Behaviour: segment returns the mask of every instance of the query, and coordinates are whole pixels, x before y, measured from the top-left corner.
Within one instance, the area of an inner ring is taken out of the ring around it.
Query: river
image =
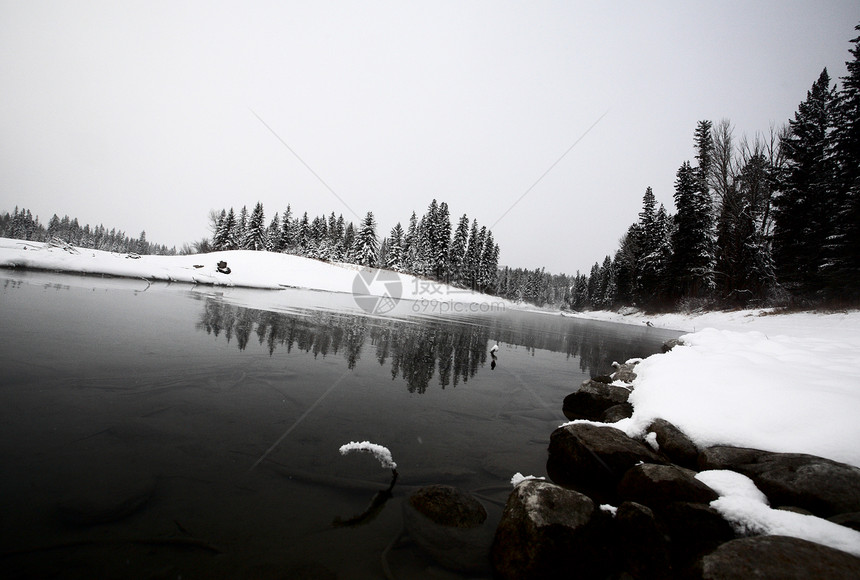
[[[0,540],[6,577],[125,578],[381,578],[386,567],[395,578],[459,578],[463,575],[439,567],[401,533],[403,500],[419,486],[442,482],[476,493],[488,511],[487,534],[491,537],[515,472],[543,476],[550,433],[565,420],[560,404],[586,377],[611,372],[611,362],[658,353],[663,342],[678,333],[651,328],[589,321],[551,314],[507,310],[493,313],[421,314],[397,317],[367,316],[348,296],[299,290],[257,291],[7,270],[0,272]],[[339,454],[341,444],[365,440],[389,447],[399,467],[392,498],[369,517],[341,525],[363,512],[376,492],[387,488],[392,474],[367,454]],[[489,350],[499,344],[495,360]]]

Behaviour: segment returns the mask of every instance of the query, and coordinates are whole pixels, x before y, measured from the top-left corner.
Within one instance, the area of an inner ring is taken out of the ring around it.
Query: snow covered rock
[[[790,453],[775,453],[755,449],[715,446],[704,450],[699,456],[699,468],[704,469],[728,469],[748,476],[767,497],[773,506],[796,506],[807,510],[820,517],[828,517],[843,513],[860,511],[860,468],[811,455]]]
[[[704,580],[747,580],[751,578],[779,578],[785,580],[819,578],[831,580],[852,580],[860,577],[860,558],[832,548],[800,539],[782,536],[757,536],[727,542],[700,560],[692,577]]]
[[[424,552],[446,568],[464,572],[483,572],[487,566],[487,557],[493,536],[493,529],[483,525],[487,518],[486,510],[480,502],[470,494],[452,486],[442,485],[432,485],[419,488],[403,505],[404,524],[410,536]]]
[[[652,507],[674,501],[701,503],[706,504],[717,499],[718,495],[715,491],[686,471],[674,465],[667,465],[647,464],[643,463],[633,467],[626,472],[618,486],[618,494],[622,499],[636,502]]]
[[[629,361],[625,363],[617,365],[616,370],[611,376],[614,381],[620,381],[629,384],[633,382],[637,375],[634,371],[635,366],[638,364],[638,360],[634,362]]]
[[[588,496],[544,481],[528,480],[519,484],[509,496],[491,548],[491,561],[496,578],[524,580],[555,578],[605,578],[605,568],[612,565],[607,532],[611,517],[602,512]]]
[[[573,420],[581,419],[592,420],[598,420],[603,412],[613,406],[627,402],[630,393],[629,389],[590,379],[583,382],[578,391],[567,396],[563,401],[563,412],[568,419]]]
[[[694,443],[679,429],[671,423],[662,419],[655,419],[645,431],[655,433],[660,452],[667,456],[672,462],[685,467],[692,468],[696,467],[698,456],[698,450]]]
[[[663,464],[667,462],[644,444],[627,436],[624,432],[610,426],[599,426],[583,423],[575,423],[560,427],[552,433],[548,450],[547,473],[552,481],[560,485],[574,488],[589,494],[602,503],[614,501],[614,490],[626,472],[640,462]]]

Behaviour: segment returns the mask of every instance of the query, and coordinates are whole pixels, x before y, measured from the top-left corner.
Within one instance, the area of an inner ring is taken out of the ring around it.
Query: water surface
[[[3,568],[13,577],[258,578],[307,577],[381,578],[386,565],[396,578],[455,578],[464,576],[438,567],[401,533],[403,499],[421,484],[446,483],[477,493],[489,512],[487,533],[491,536],[515,472],[544,476],[548,435],[564,420],[560,402],[586,378],[611,371],[611,362],[653,354],[674,333],[651,328],[585,321],[562,316],[508,311],[473,315],[377,317],[366,316],[347,295],[295,290],[267,292],[16,271],[0,271],[0,466],[0,538]],[[340,445],[365,439],[391,448],[400,476],[391,498],[374,518],[351,527],[333,524],[364,512],[375,492],[386,488],[392,475],[368,455],[339,455]],[[495,367],[488,349],[500,345]]]

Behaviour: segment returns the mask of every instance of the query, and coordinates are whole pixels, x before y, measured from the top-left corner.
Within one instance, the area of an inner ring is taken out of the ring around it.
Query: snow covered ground
[[[174,282],[232,287],[277,290],[285,288],[299,288],[357,295],[356,306],[373,313],[399,315],[418,311],[415,300],[423,314],[441,314],[463,312],[486,312],[513,305],[498,298],[386,270],[372,270],[347,263],[330,263],[288,254],[239,250],[180,256],[135,255],[80,248],[60,248],[37,242],[0,238],[0,267],[14,267]],[[227,263],[229,274],[218,270],[218,262]],[[265,303],[276,304],[270,295]],[[392,298],[404,301],[376,300]]]
[[[639,364],[631,400],[635,407],[634,416],[614,425],[632,436],[642,436],[652,420],[659,417],[676,424],[701,447],[724,444],[782,452],[809,453],[860,467],[860,312],[775,314],[765,310],[740,311],[650,316],[638,313],[589,312],[572,316],[630,324],[644,324],[690,332],[682,338],[685,345],[664,355],[651,356]],[[468,292],[406,276],[366,276],[366,270],[348,264],[330,264],[290,255],[245,251],[218,252],[204,255],[139,257],[82,249],[75,252],[34,243],[0,238],[0,267],[20,267],[196,283],[274,289],[294,287],[377,296],[396,294],[428,305],[449,305],[423,312],[444,315],[459,305],[516,307],[494,297]],[[831,540],[827,525],[792,516],[774,515],[759,501],[738,502],[721,498],[722,505],[737,523],[754,529],[807,537],[806,529],[826,527],[814,540],[860,555],[860,533],[847,534],[839,525]],[[231,274],[220,274],[215,267],[220,260],[227,261]]]
[[[586,313],[578,316],[611,321],[695,331],[683,336],[684,346],[647,358],[636,367],[637,376],[630,399],[634,406],[633,417],[614,424],[632,437],[646,436],[646,428],[657,417],[668,420],[685,432],[700,448],[720,444],[779,452],[808,453],[860,467],[860,312],[775,314],[765,310],[740,311],[648,316],[641,313],[620,314],[609,312]],[[722,496],[710,504],[743,533],[787,535],[821,543],[860,556],[860,533],[816,517],[771,509],[750,479],[736,473],[705,471],[699,476]]]

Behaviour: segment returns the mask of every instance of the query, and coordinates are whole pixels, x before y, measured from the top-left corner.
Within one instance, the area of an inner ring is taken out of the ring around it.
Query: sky
[[[698,120],[731,120],[737,138],[763,133],[788,122],[825,66],[834,80],[843,75],[860,13],[857,0],[721,2],[378,1],[356,2],[80,1],[0,0],[0,212],[25,206],[45,224],[54,213],[138,235],[144,229],[149,241],[176,247],[209,236],[209,210],[263,203],[267,220],[287,207],[313,216],[335,212],[355,221],[373,211],[381,238],[415,211],[420,217],[434,198],[448,203],[454,223],[464,213],[490,228],[501,248],[500,264],[572,274],[615,252],[620,237],[636,219],[647,185],[671,211],[674,176],[683,161],[694,159],[693,134]]]

